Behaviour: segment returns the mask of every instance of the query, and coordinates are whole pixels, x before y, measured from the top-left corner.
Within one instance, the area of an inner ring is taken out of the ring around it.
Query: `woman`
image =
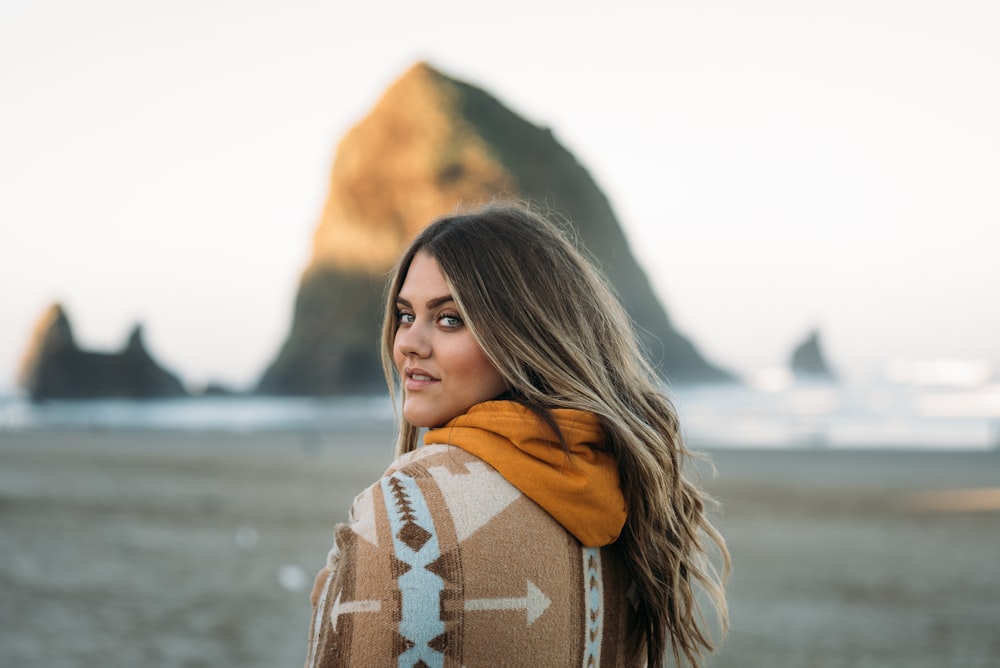
[[[694,665],[714,646],[694,598],[697,587],[706,591],[724,627],[727,617],[723,583],[730,564],[724,541],[705,518],[703,494],[681,475],[686,455],[675,411],[640,352],[627,315],[601,277],[556,225],[522,206],[492,205],[473,213],[442,218],[423,230],[404,254],[390,280],[382,341],[383,365],[391,392],[402,390],[402,414],[395,461],[380,481],[358,496],[313,590],[314,613],[307,666],[663,666],[667,654]],[[720,577],[707,556],[712,548],[723,564]],[[427,430],[418,450],[419,430]]]

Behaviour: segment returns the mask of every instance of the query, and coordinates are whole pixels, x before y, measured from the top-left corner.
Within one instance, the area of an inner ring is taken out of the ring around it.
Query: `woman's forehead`
[[[451,287],[435,258],[424,251],[418,251],[411,261],[397,296],[408,301],[442,297],[451,293]]]

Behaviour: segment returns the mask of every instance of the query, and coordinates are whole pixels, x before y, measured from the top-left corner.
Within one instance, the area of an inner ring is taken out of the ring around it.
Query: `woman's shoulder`
[[[400,472],[411,475],[419,475],[432,470],[445,470],[454,475],[464,475],[475,474],[488,477],[490,471],[496,473],[493,468],[476,456],[465,451],[455,446],[447,444],[433,444],[423,446],[413,451],[396,458],[389,466],[383,476],[385,478]]]
[[[404,505],[412,515],[420,514],[419,509],[439,528],[448,527],[458,542],[477,532],[490,542],[502,543],[511,540],[517,540],[526,522],[540,529],[561,535],[566,532],[543,510],[493,467],[476,456],[457,447],[442,443],[424,446],[397,459],[375,486],[385,512],[390,515]]]
[[[448,506],[468,504],[471,497],[491,496],[511,501],[523,494],[491,466],[476,456],[454,446],[445,444],[424,445],[416,450],[399,457],[391,463],[381,478],[372,486],[388,491],[399,486],[404,481],[410,481],[421,490],[434,490],[431,495]]]
[[[396,458],[390,465],[385,474],[389,475],[395,471],[402,469],[416,462],[420,462],[453,456],[458,449],[453,446],[442,444],[436,444],[432,445],[426,445],[404,454]]]

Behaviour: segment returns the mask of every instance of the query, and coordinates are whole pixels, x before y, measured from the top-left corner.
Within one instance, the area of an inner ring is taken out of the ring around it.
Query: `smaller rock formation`
[[[46,312],[37,324],[20,368],[19,382],[29,393],[33,401],[57,399],[130,398],[136,399],[183,396],[187,394],[178,377],[159,366],[145,348],[140,324],[134,328],[124,348],[119,352],[107,353],[87,351],[79,348],[74,340],[70,323],[61,305],[55,303]]]
[[[790,367],[797,378],[835,381],[835,376],[827,362],[820,343],[818,330],[813,330],[805,340],[795,348],[791,356]]]

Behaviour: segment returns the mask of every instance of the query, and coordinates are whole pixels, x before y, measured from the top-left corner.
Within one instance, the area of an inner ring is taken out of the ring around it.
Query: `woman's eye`
[[[397,320],[398,324],[403,325],[408,325],[414,323],[414,318],[413,314],[409,313],[401,312],[397,312]]]
[[[461,327],[463,323],[462,319],[458,315],[446,314],[442,314],[438,320],[442,327],[449,329],[455,329]]]

